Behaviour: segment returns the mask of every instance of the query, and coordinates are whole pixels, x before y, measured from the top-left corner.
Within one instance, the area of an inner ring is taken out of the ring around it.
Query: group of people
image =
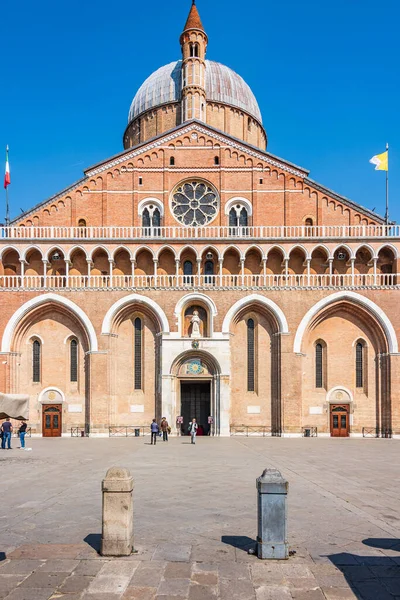
[[[151,445],[156,445],[157,438],[162,432],[163,442],[168,442],[168,435],[171,431],[171,429],[166,418],[162,417],[160,424],[159,426],[157,422],[154,418],[150,426],[151,432]]]
[[[168,441],[168,435],[171,431],[171,428],[168,423],[167,418],[163,417],[159,426],[155,418],[150,425],[151,433],[151,445],[155,445],[158,437],[162,432],[163,442]],[[195,445],[196,436],[198,432],[198,425],[195,418],[193,418],[189,425],[188,431],[191,436],[191,443]]]
[[[1,449],[12,449],[11,445],[11,441],[13,430],[13,425],[8,417],[2,424],[0,429],[1,445]],[[27,422],[24,420],[22,420],[18,432],[19,437],[20,441],[20,449],[25,449],[25,438],[27,427]]]

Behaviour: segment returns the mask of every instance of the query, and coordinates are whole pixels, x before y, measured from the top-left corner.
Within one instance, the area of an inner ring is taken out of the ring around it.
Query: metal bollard
[[[277,469],[265,469],[262,475],[256,481],[256,485],[258,492],[258,521],[257,554],[259,559],[287,559],[289,555],[289,551],[287,537],[287,505],[288,483]]]
[[[105,478],[102,483],[102,526],[101,555],[106,556],[127,556],[131,554],[133,550],[133,479],[128,469],[121,467],[113,467],[108,470]]]

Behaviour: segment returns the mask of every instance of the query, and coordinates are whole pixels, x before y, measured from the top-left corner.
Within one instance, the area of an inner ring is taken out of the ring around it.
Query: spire
[[[196,6],[196,0],[192,0],[192,4],[184,29],[184,31],[191,29],[198,29],[204,31],[204,27],[203,27],[199,13]]]

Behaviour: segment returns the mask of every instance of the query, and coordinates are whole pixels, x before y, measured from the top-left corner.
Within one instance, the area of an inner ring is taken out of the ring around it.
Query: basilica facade
[[[206,58],[208,38],[194,1],[180,40],[181,58],[155,71],[140,87],[131,105],[121,153],[87,169],[81,180],[20,216],[0,233],[0,392],[30,396],[30,424],[33,433],[48,436],[70,435],[71,428],[84,428],[92,435],[107,435],[111,427],[148,426],[152,418],[166,416],[176,434],[187,430],[188,421],[196,416],[204,432],[211,435],[250,434],[301,435],[305,428],[317,428],[319,435],[361,435],[362,430],[400,433],[399,277],[397,269],[400,235],[399,226],[386,225],[383,218],[312,180],[307,170],[267,152],[267,135],[256,99],[246,82],[230,68]]]

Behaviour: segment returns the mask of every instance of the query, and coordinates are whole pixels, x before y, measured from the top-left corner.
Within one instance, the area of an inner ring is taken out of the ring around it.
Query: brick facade
[[[400,430],[400,361],[397,344],[399,329],[397,315],[399,231],[396,227],[386,229],[380,217],[308,179],[308,171],[263,151],[262,126],[254,121],[254,129],[244,125],[245,112],[237,110],[237,125],[225,117],[236,109],[207,101],[204,117],[183,119],[180,105],[160,106],[141,116],[146,125],[132,124],[123,153],[88,169],[78,183],[22,215],[10,228],[3,228],[0,243],[0,337],[1,341],[0,392],[30,395],[30,424],[34,432],[42,433],[42,407],[52,389],[62,404],[62,428],[66,435],[71,427],[89,427],[92,434],[105,434],[110,426],[147,425],[154,416],[166,416],[173,425],[182,411],[181,382],[210,384],[209,410],[214,422],[211,432],[227,436],[232,426],[270,427],[274,433],[299,434],[304,426],[318,427],[319,433],[330,433],[330,404],[341,403],[349,405],[350,433],[361,433],[363,427]],[[200,182],[215,192],[217,206],[214,217],[203,226],[184,226],[173,212],[173,197],[183,182]],[[254,390],[249,388],[248,320],[254,321]],[[41,342],[40,381],[33,381],[33,341]],[[135,390],[138,345],[135,319],[141,322],[140,354],[141,387]],[[71,381],[71,339],[78,342],[77,381]],[[316,345],[323,347],[322,386],[316,386]],[[184,43],[206,43],[206,35],[196,30],[185,32]],[[356,344],[362,344],[362,386],[356,379]],[[201,316],[200,338],[191,338],[193,310]],[[201,368],[197,377],[189,368]]]

